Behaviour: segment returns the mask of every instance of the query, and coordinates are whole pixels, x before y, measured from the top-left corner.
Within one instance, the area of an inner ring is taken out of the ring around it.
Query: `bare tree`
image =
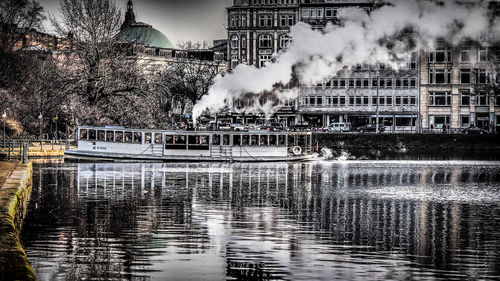
[[[0,49],[2,52],[9,53],[13,50],[15,45],[25,38],[27,33],[35,28],[40,29],[42,22],[45,18],[43,14],[43,8],[36,1],[28,0],[2,0],[0,3]]]
[[[125,54],[120,49],[116,37],[120,29],[121,21],[121,11],[113,0],[60,0],[60,10],[62,17],[60,22],[53,18],[51,20],[58,34],[62,37],[66,37],[73,45],[82,65],[80,74],[82,79],[82,87],[80,91],[87,99],[90,104],[94,105],[103,99],[122,89],[117,89],[109,90],[107,81],[114,69],[117,60],[124,59]]]
[[[206,94],[213,83],[216,76],[220,73],[223,68],[222,64],[214,60],[203,60],[195,54],[203,52],[202,43],[191,42],[179,42],[180,47],[187,52],[183,55],[178,55],[174,61],[168,63],[161,72],[159,82],[163,91],[171,100],[179,103],[183,113],[187,105],[193,105]],[[172,101],[170,106],[175,107]]]

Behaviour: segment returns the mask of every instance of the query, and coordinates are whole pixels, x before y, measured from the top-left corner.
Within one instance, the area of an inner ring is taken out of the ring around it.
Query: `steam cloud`
[[[339,11],[340,26],[329,24],[323,31],[315,31],[307,24],[299,23],[292,27],[290,35],[292,40],[286,51],[277,56],[274,62],[263,68],[257,68],[243,64],[238,66],[227,76],[218,76],[207,94],[195,106],[193,110],[194,123],[203,112],[218,113],[236,99],[251,100],[250,106],[241,110],[247,113],[263,112],[269,117],[279,109],[279,100],[296,99],[299,93],[298,89],[284,89],[283,85],[287,85],[296,76],[302,85],[315,85],[348,67],[363,64],[373,65],[380,63],[392,66],[397,69],[398,63],[408,58],[408,40],[399,40],[401,32],[410,26],[416,34],[414,48],[428,49],[433,46],[437,38],[443,37],[454,45],[467,38],[476,39],[481,32],[487,31],[491,38],[499,38],[500,30],[500,21],[488,8],[486,0],[463,4],[452,1],[445,1],[439,4],[434,1],[416,0],[392,0],[389,4],[374,11],[369,15],[360,9],[354,8],[346,8]],[[259,99],[263,93],[268,99],[267,104],[261,105]],[[386,45],[390,42],[395,47],[391,50]]]

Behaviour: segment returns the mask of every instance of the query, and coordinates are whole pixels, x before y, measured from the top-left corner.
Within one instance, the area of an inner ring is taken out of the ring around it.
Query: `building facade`
[[[276,121],[289,125],[293,123],[306,123],[314,127],[324,127],[334,122],[349,122],[354,127],[376,123],[378,115],[379,124],[384,124],[389,131],[419,131],[423,129],[464,128],[471,126],[489,127],[498,125],[498,99],[480,90],[477,84],[485,84],[492,79],[487,77],[496,71],[485,70],[499,64],[491,55],[496,52],[466,43],[469,47],[442,47],[443,42],[437,43],[436,50],[431,52],[415,51],[414,46],[408,46],[409,57],[400,69],[395,70],[383,65],[365,65],[353,66],[351,70],[338,73],[315,86],[300,86],[300,96],[296,101],[283,101],[283,108],[275,114]],[[230,70],[241,63],[262,67],[291,42],[288,34],[290,27],[299,21],[307,23],[314,29],[321,30],[329,23],[339,24],[338,13],[340,9],[347,7],[357,7],[369,13],[378,7],[375,0],[365,0],[235,0],[232,7],[227,8],[228,20],[228,53]],[[245,123],[245,117],[239,116],[236,121]],[[409,29],[407,36],[414,36]],[[465,61],[467,54],[469,61]]]
[[[437,42],[435,50],[427,52],[422,52],[421,61],[421,77],[420,81],[421,93],[422,127],[432,129],[477,127],[485,129],[491,129],[500,126],[500,114],[498,85],[499,79],[498,75],[500,66],[499,55],[499,48],[495,44],[488,46],[489,39],[484,35],[478,35],[477,43],[469,42],[463,42],[457,46],[452,47],[443,40]]]

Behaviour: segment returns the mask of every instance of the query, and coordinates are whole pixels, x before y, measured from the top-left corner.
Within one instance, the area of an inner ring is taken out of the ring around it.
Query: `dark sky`
[[[162,32],[175,44],[179,41],[207,41],[211,44],[214,39],[220,39],[228,37],[225,30],[226,17],[225,14],[225,8],[231,4],[233,0],[133,0],[136,19],[151,25]],[[44,8],[49,13],[57,16],[59,0],[37,0]],[[127,0],[115,0],[123,9],[124,15]]]

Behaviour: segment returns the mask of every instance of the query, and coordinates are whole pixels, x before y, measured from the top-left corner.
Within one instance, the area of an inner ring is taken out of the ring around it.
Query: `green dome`
[[[139,43],[145,45],[146,47],[165,48],[174,48],[174,47],[170,40],[162,33],[149,25],[143,24],[136,24],[123,29],[117,36],[118,41],[124,41],[128,43]]]

